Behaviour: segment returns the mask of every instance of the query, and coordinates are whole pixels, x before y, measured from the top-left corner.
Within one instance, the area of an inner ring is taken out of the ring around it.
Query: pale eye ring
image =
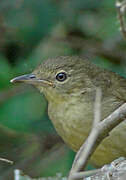
[[[67,74],[65,72],[61,72],[56,75],[56,79],[61,82],[65,81],[67,78]]]

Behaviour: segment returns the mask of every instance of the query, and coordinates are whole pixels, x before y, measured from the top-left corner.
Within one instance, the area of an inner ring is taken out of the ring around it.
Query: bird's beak
[[[37,77],[33,74],[27,74],[25,75],[19,76],[14,78],[11,80],[9,81],[12,83],[17,83],[18,81],[18,83],[22,82],[23,83],[37,85],[38,84],[42,84],[42,86],[53,86],[53,83],[47,80],[35,78]]]

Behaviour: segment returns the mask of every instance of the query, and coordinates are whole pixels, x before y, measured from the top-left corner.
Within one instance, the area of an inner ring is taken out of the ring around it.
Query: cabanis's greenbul
[[[60,57],[49,59],[44,62],[30,74],[25,75],[17,77],[11,80],[11,82],[22,82],[34,85],[40,92],[44,94],[48,102],[48,114],[58,133],[63,139],[73,150],[77,151],[84,141],[88,135],[91,128],[92,123],[93,119],[93,108],[96,91],[96,87],[100,87],[102,90],[101,115],[103,120],[105,118],[126,101],[126,80],[122,77],[115,73],[100,68],[88,61],[82,58],[74,57],[67,57]],[[126,156],[126,122],[124,121],[115,128],[111,132],[109,137],[104,140],[96,150],[91,159],[94,164],[100,166],[113,160],[121,156]]]

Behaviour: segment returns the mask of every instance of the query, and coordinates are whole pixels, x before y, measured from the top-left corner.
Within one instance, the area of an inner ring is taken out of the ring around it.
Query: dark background
[[[47,103],[37,90],[30,86],[20,85],[14,85],[9,82],[13,77],[31,72],[38,64],[49,57],[52,57],[62,55],[77,55],[87,57],[99,65],[117,72],[125,76],[126,43],[123,38],[119,30],[119,23],[117,19],[117,12],[115,6],[114,1],[110,0],[62,0],[25,0],[4,0],[0,2],[0,157],[9,159],[14,161],[14,165],[13,165],[0,161],[0,179],[5,180],[10,180],[13,175],[13,170],[18,168],[22,170],[27,174],[33,177],[52,176],[59,172],[66,176],[70,168],[75,153],[66,147],[60,138],[56,133],[47,115]]]

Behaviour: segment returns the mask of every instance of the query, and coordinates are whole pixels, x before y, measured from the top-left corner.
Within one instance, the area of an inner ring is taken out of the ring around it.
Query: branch
[[[100,169],[88,171],[76,173],[74,175],[74,179],[83,178],[85,178],[85,179],[86,180],[90,180],[88,179],[95,180],[122,180],[126,179],[126,159],[122,157],[120,158],[119,158],[115,160],[108,165],[105,165]],[[88,178],[86,178],[84,177],[87,177],[88,175]]]
[[[100,121],[100,110],[101,98],[101,94],[100,89],[97,89],[96,93],[95,106],[94,119],[92,129],[88,137],[77,153],[75,158],[69,175],[68,180],[72,180],[75,179],[75,175],[83,169],[84,169],[89,159],[98,146],[109,134],[111,130],[119,124],[126,119],[126,103],[125,103],[116,110],[110,115],[102,121]],[[89,170],[89,174],[90,176],[90,172]],[[97,111],[96,109],[97,107]],[[87,174],[86,175],[87,177]]]
[[[125,40],[126,38],[126,28],[124,15],[126,10],[126,0],[125,0],[121,2],[118,0],[117,0],[115,5],[117,9],[118,15],[118,19],[120,23],[120,29],[124,38]]]
[[[6,162],[12,164],[13,164],[13,161],[3,158],[0,158],[0,161]]]

